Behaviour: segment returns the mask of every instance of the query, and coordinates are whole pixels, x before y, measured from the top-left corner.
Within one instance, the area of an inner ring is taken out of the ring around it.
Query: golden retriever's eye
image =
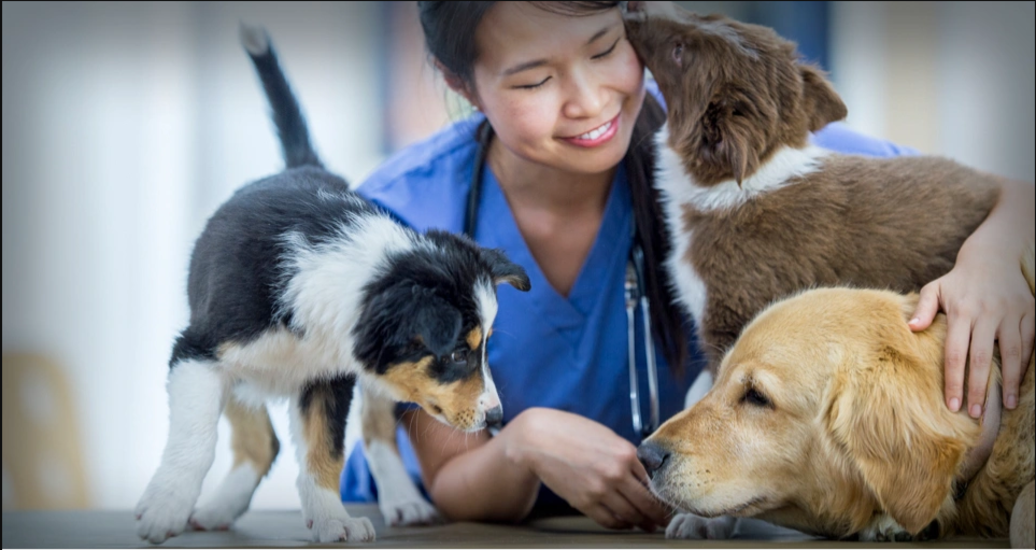
[[[677,65],[682,64],[682,57],[684,50],[684,44],[681,42],[677,42],[674,46],[672,53],[673,60],[675,61]]]
[[[747,403],[757,407],[772,408],[773,406],[772,402],[763,394],[753,387],[749,387],[743,396],[741,400],[742,403]]]

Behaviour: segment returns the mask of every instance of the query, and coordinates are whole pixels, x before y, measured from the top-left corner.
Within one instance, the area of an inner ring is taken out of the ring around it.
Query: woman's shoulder
[[[879,157],[914,156],[920,153],[909,147],[898,145],[890,141],[874,137],[855,131],[843,122],[832,122],[811,136],[811,142],[822,148],[845,154]]]
[[[355,189],[359,194],[393,213],[403,222],[420,231],[435,228],[456,231],[460,229],[459,215],[462,211],[470,184],[477,147],[475,132],[484,116],[477,114],[449,125],[428,138],[398,151],[384,162]]]

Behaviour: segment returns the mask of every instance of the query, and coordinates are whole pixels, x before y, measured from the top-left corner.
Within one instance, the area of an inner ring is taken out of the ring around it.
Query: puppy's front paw
[[[189,518],[189,523],[192,529],[199,531],[222,531],[229,530],[230,526],[240,514],[235,511],[225,507],[204,506],[194,511]]]
[[[375,531],[371,522],[366,518],[352,518],[347,515],[313,520],[306,523],[311,523],[312,535],[313,540],[320,543],[337,542],[370,542],[375,540]]]
[[[164,493],[148,488],[134,512],[137,518],[137,535],[154,544],[159,544],[171,537],[179,535],[185,530],[193,503],[192,501],[170,493]]]
[[[387,525],[394,526],[431,525],[442,523],[442,518],[435,507],[420,496],[412,500],[392,502],[379,502],[379,508]]]
[[[731,538],[736,528],[736,518],[728,516],[723,516],[715,518],[706,518],[688,513],[682,513],[676,515],[670,522],[666,531],[666,538],[673,539],[697,539],[720,540]]]

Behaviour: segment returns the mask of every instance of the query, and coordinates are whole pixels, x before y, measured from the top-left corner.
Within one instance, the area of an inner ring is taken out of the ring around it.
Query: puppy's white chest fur
[[[735,209],[756,198],[784,187],[792,180],[819,169],[822,157],[830,152],[815,146],[798,149],[787,147],[778,152],[740,185],[732,179],[710,186],[699,185],[687,172],[679,155],[668,146],[668,124],[664,124],[654,137],[659,157],[655,185],[659,191],[671,240],[671,249],[667,267],[672,278],[678,300],[691,315],[696,323],[702,323],[707,302],[707,286],[693,264],[690,252],[696,230],[683,219],[688,209],[703,215]]]

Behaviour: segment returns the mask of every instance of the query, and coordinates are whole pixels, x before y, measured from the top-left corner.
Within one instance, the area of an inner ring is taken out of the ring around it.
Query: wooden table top
[[[298,511],[250,511],[237,521],[229,532],[187,532],[162,544],[161,548],[323,547],[361,546],[365,547],[538,548],[562,547],[577,548],[677,547],[682,548],[705,547],[733,548],[804,547],[808,548],[867,547],[860,543],[831,541],[811,537],[754,520],[743,521],[735,539],[723,541],[666,540],[663,532],[611,531],[601,528],[585,517],[560,517],[540,519],[518,526],[472,523],[457,523],[428,527],[393,528],[385,526],[376,505],[348,505],[350,515],[370,517],[377,533],[377,540],[371,543],[320,545],[312,543]],[[127,548],[151,547],[135,535],[135,521],[130,511],[75,510],[71,511],[19,511],[3,513],[2,546],[6,548]],[[1008,548],[1008,540],[958,539],[925,544],[883,543],[873,547]]]

